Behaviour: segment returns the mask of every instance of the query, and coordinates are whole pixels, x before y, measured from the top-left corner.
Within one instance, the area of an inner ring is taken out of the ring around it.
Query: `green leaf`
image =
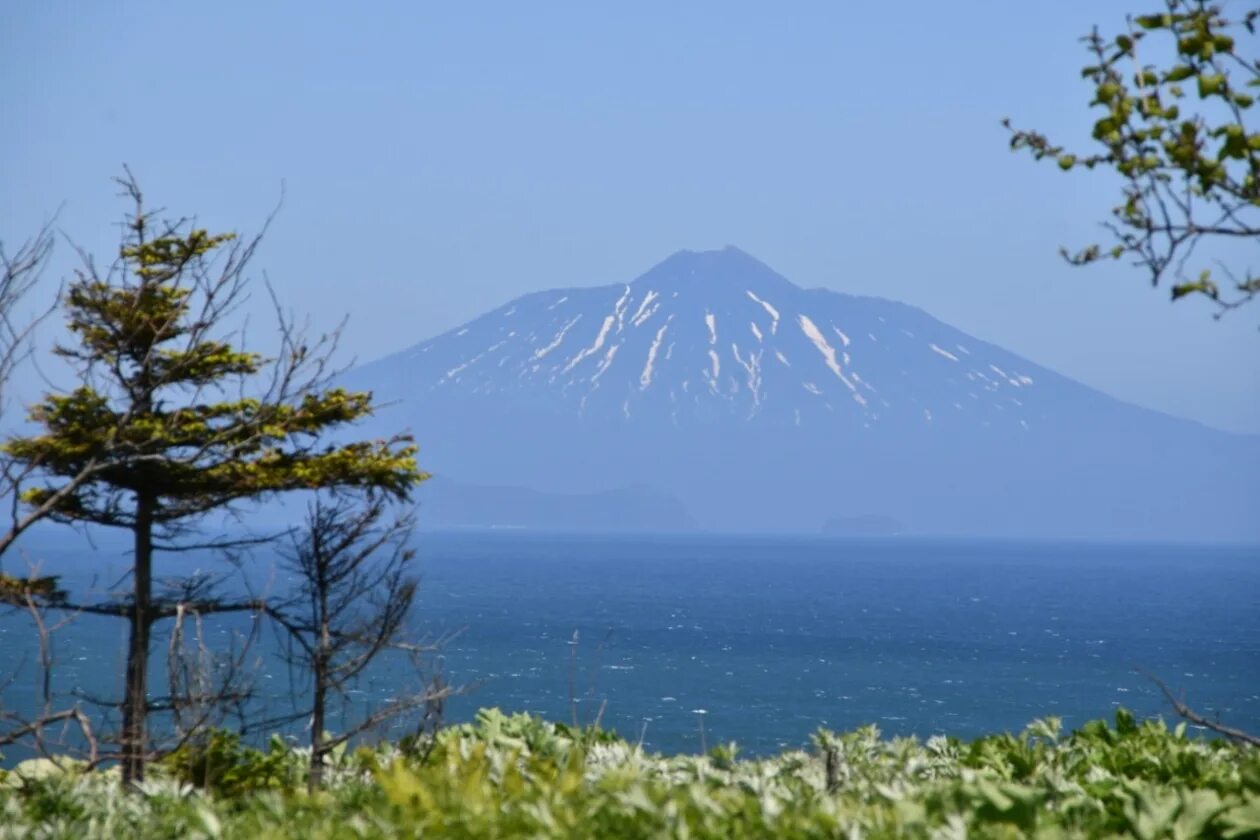
[[[1226,86],[1226,77],[1221,74],[1215,74],[1209,75],[1203,74],[1198,77],[1198,90],[1201,98],[1205,98],[1212,95],[1218,94],[1225,90]]]
[[[1109,116],[1096,121],[1093,132],[1094,139],[1104,140],[1110,135],[1116,132],[1117,126],[1115,119]]]
[[[1198,35],[1193,35],[1178,40],[1178,50],[1181,54],[1186,55],[1194,56],[1199,54],[1204,42],[1202,37]]]
[[[1245,804],[1232,808],[1223,814],[1220,820],[1225,829],[1221,836],[1229,838],[1253,837],[1260,833],[1260,798],[1254,798]]]
[[[1097,101],[1105,103],[1113,100],[1120,91],[1120,87],[1116,83],[1108,81],[1098,86],[1096,92]]]
[[[1169,27],[1172,22],[1171,16],[1167,14],[1158,14],[1154,15],[1145,15],[1136,17],[1135,22],[1138,26],[1148,30]]]
[[[1173,837],[1200,837],[1206,835],[1206,827],[1223,809],[1222,799],[1217,792],[1211,789],[1190,791],[1184,794],[1180,812],[1173,825]]]
[[[1190,294],[1201,293],[1215,299],[1219,293],[1215,284],[1206,278],[1209,272],[1204,271],[1199,281],[1176,284],[1171,288],[1171,299],[1175,301]]]
[[[1076,156],[1071,154],[1063,154],[1058,157],[1057,161],[1060,168],[1065,171],[1071,170],[1076,163]]]

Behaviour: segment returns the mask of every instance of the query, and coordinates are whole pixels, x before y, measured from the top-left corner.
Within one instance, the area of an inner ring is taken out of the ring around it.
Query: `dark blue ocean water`
[[[665,751],[699,750],[702,724],[707,745],[733,740],[753,754],[803,744],[818,726],[842,730],[873,722],[887,733],[972,735],[1021,728],[1036,716],[1057,715],[1069,726],[1112,714],[1119,704],[1145,715],[1169,711],[1137,666],[1160,675],[1196,708],[1245,728],[1260,729],[1260,549],[1239,547],[697,536],[676,537],[570,536],[519,533],[422,534],[417,543],[423,587],[415,624],[431,636],[462,629],[440,656],[449,680],[475,686],[447,710],[453,719],[467,718],[479,705],[531,711],[557,720],[590,722],[605,703],[603,724]],[[59,685],[92,684],[104,692],[122,660],[123,627],[113,621],[81,620],[58,635]],[[0,618],[0,674],[12,668],[27,649],[21,620]],[[401,672],[393,667],[376,671],[362,689],[365,704],[390,693]],[[31,687],[18,680],[4,692],[9,707],[29,702]],[[47,569],[79,568],[85,559],[51,553]],[[268,661],[262,680],[279,686],[283,669]],[[126,565],[94,560],[102,580]],[[269,559],[259,557],[255,574],[264,580]]]

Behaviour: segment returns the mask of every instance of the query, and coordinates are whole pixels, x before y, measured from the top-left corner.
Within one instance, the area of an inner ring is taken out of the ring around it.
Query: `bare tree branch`
[[[1260,738],[1237,728],[1225,725],[1207,718],[1196,712],[1184,703],[1184,701],[1173,693],[1166,683],[1152,673],[1141,669],[1135,669],[1141,674],[1149,679],[1157,686],[1179,716],[1192,723],[1222,735],[1236,742],[1254,747],[1260,747]]]
[[[388,651],[406,654],[418,669],[422,655],[434,649],[432,645],[409,643],[405,636],[405,622],[415,600],[417,584],[410,571],[415,553],[406,546],[413,529],[413,518],[409,513],[389,518],[385,497],[370,493],[360,502],[342,495],[327,502],[317,498],[308,509],[306,528],[293,534],[281,558],[285,568],[298,579],[293,595],[275,606],[271,613],[285,634],[287,661],[311,675],[309,703],[298,707],[309,713],[312,753],[309,783],[312,790],[321,786],[325,761],[331,750],[390,719],[423,709],[433,713],[451,692],[449,687],[433,683],[395,694],[385,705],[346,727],[337,736],[325,733],[328,718],[335,705],[345,705],[347,694],[367,667]]]

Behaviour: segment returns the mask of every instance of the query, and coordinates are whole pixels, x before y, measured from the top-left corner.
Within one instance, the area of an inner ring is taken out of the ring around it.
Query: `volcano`
[[[650,488],[680,501],[702,527],[722,531],[818,531],[829,521],[876,517],[899,523],[911,534],[1128,539],[1258,539],[1260,438],[1223,432],[1125,403],[939,321],[920,309],[888,300],[799,287],[736,247],[713,251],[680,251],[628,284],[553,290],[525,295],[457,328],[349,372],[347,385],[373,390],[385,407],[376,420],[382,432],[409,428],[422,446],[422,465],[437,476],[430,492],[440,493],[443,475],[461,483],[565,494],[600,493],[622,487]]]

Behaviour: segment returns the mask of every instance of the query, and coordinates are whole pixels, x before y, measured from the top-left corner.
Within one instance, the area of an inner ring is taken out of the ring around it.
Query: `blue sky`
[[[1118,397],[1224,428],[1260,432],[1260,305],[1215,322],[1203,304],[1173,304],[1123,264],[1073,270],[1057,257],[1058,245],[1088,242],[1113,201],[1112,185],[1086,175],[1067,175],[1008,153],[1001,117],[1084,141],[1090,124],[1078,37],[1094,24],[1115,30],[1139,0],[1066,0],[1051,7],[992,0],[950,4],[552,3],[82,3],[63,0],[17,0],[0,10],[0,90],[6,118],[0,141],[0,238],[12,244],[59,209],[58,226],[87,248],[108,254],[120,206],[109,179],[127,161],[156,202],[214,228],[257,229],[286,187],[286,203],[258,260],[285,304],[329,328],[349,313],[344,348],[362,361],[384,355],[456,325],[518,294],[545,288],[628,281],[675,250],[739,245],[798,283],[897,299]],[[61,247],[48,279],[69,269],[69,248]]]

